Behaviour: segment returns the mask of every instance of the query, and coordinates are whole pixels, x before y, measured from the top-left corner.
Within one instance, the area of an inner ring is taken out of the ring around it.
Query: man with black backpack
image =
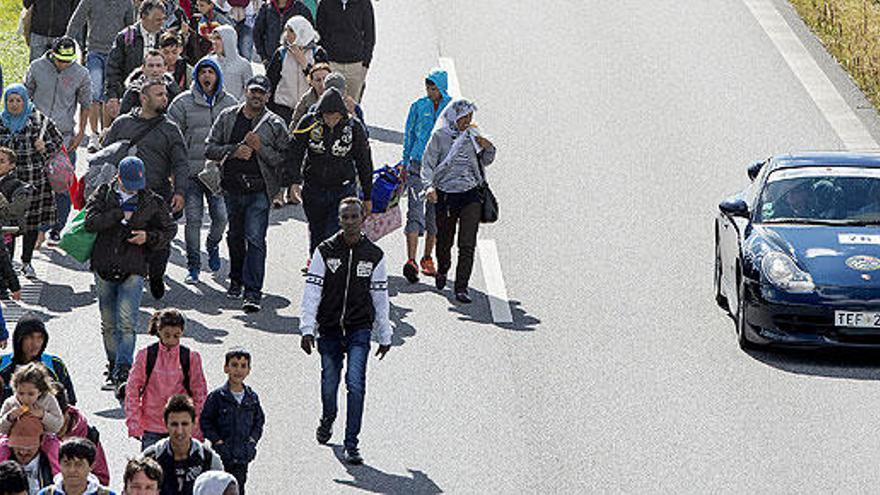
[[[168,401],[163,413],[169,437],[159,441],[143,451],[143,456],[155,459],[162,468],[164,474],[160,491],[160,495],[192,495],[195,480],[201,473],[214,470],[220,471],[224,469],[220,456],[205,444],[193,438],[193,430],[195,426],[196,410],[190,398],[184,395],[174,395]]]
[[[147,188],[162,197],[166,204],[170,203],[173,215],[182,212],[185,202],[184,196],[189,172],[189,166],[185,141],[178,126],[163,113],[168,104],[167,87],[162,79],[151,79],[143,83],[140,95],[141,107],[119,117],[111,125],[102,143],[106,147],[123,140],[129,140],[127,152],[136,156],[143,161]],[[170,246],[150,253],[149,266],[150,290],[154,298],[161,299],[165,292],[164,275],[170,253]]]

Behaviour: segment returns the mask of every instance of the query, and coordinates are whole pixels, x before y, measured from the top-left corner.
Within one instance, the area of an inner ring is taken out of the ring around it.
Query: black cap
[[[271,84],[269,80],[266,76],[262,75],[255,75],[248,80],[246,84],[246,89],[258,89],[268,93],[271,91]]]

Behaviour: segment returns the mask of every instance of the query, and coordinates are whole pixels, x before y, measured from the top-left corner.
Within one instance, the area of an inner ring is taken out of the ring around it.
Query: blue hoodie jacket
[[[441,69],[432,69],[426,79],[432,81],[440,90],[442,98],[436,109],[432,100],[426,96],[415,101],[411,106],[407,119],[405,129],[402,162],[408,166],[412,161],[421,162],[422,156],[429,140],[435,123],[445,107],[452,100],[448,94],[448,77],[447,72]]]

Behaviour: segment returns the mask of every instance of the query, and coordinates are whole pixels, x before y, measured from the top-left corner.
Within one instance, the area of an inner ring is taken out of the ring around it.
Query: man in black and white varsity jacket
[[[317,345],[321,359],[322,375],[321,379],[322,415],[315,435],[319,443],[326,444],[332,436],[332,426],[338,410],[337,395],[344,358],[348,355],[348,367],[346,377],[348,403],[344,444],[344,459],[351,464],[361,464],[363,460],[358,449],[358,441],[364,404],[367,359],[369,355],[372,329],[378,332],[379,348],[376,354],[381,361],[390,348],[392,333],[389,318],[389,303],[385,254],[360,231],[366,214],[364,202],[354,197],[342,199],[339,208],[339,217],[342,230],[319,245],[313,254],[304,290],[300,327],[302,337],[301,346],[306,355],[311,353],[315,345],[316,328],[319,333]]]

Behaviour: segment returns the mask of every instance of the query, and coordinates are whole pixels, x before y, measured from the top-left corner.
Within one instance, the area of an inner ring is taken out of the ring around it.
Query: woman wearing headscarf
[[[19,179],[33,186],[33,194],[26,214],[20,228],[23,235],[22,262],[22,274],[28,278],[35,278],[36,274],[31,264],[40,226],[55,224],[56,212],[53,193],[48,179],[46,165],[49,158],[60,150],[62,145],[62,137],[52,121],[33,106],[24,84],[14,84],[7,87],[4,96],[4,109],[0,117],[0,146],[10,147],[17,155],[15,172]]]
[[[495,160],[496,148],[489,140],[482,136],[473,120],[473,114],[477,109],[476,105],[467,99],[456,99],[448,105],[434,127],[422,159],[422,179],[427,192],[427,200],[435,205],[437,230],[437,264],[436,286],[440,291],[445,287],[451,263],[451,248],[458,228],[458,257],[454,290],[456,300],[462,303],[471,303],[468,291],[469,280],[472,270],[477,236],[481,215],[481,186],[484,181],[482,167],[488,166]]]
[[[224,82],[224,89],[240,102],[244,101],[245,87],[247,82],[253,75],[253,70],[251,64],[239,54],[238,49],[237,35],[234,27],[227,25],[220,25],[214,29],[210,36],[213,44],[213,53],[209,57],[220,67]]]
[[[282,33],[280,46],[275,52],[269,65],[266,74],[272,84],[272,92],[271,99],[268,105],[269,109],[281,116],[289,126],[293,112],[299,100],[310,88],[308,76],[313,65],[318,62],[326,62],[326,55],[321,47],[317,45],[319,38],[317,32],[306,18],[299,16],[295,16],[288,20]]]

